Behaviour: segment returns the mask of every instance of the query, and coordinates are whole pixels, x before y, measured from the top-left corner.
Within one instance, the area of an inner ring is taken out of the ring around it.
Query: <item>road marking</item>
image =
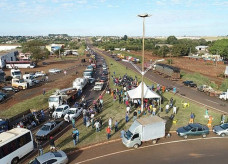
[[[219,104],[219,103],[206,99],[206,101],[213,102],[211,103]]]
[[[137,149],[132,148],[130,149],[125,150],[112,153],[111,153],[104,155],[92,158],[82,161],[76,163],[74,164],[79,164],[91,161],[102,158],[118,154],[127,152],[131,151],[140,150],[138,149],[143,149],[156,146],[169,144],[176,143],[191,141],[205,140],[214,139],[228,139],[228,137],[212,137],[208,138],[203,138],[187,139],[175,141],[166,142],[153,145],[144,146],[140,147]]]

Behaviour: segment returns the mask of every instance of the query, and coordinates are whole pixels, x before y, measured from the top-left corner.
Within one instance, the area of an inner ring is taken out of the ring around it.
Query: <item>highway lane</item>
[[[145,75],[146,78],[156,83],[166,86],[174,86],[176,87],[178,92],[177,94],[182,97],[185,98],[189,99],[189,101],[193,101],[203,106],[205,106],[205,108],[217,110],[222,112],[228,114],[228,102],[223,101],[217,98],[218,97],[213,97],[209,96],[204,93],[200,92],[195,89],[188,87],[184,86],[181,82],[177,81],[173,81],[163,77],[150,70]],[[135,68],[134,66],[127,62],[119,61],[121,64],[137,72],[138,72]],[[111,58],[109,53],[96,49],[96,51],[110,57]],[[115,60],[113,59],[112,59],[113,61]]]
[[[209,164],[220,163],[226,163],[228,153],[227,152],[228,141],[228,137],[223,138],[219,137],[197,138],[193,137],[186,140],[181,138],[177,139],[162,139],[159,143],[154,145],[148,142],[143,144],[140,148],[136,149],[131,149],[127,148],[119,141],[108,144],[104,144],[97,147],[92,148],[80,151],[70,156],[71,164],[77,163],[80,164],[107,164],[105,163],[113,164],[117,163],[119,164],[126,163],[130,163],[157,164],[178,164],[185,163],[183,164],[201,163],[199,164],[205,163]]]

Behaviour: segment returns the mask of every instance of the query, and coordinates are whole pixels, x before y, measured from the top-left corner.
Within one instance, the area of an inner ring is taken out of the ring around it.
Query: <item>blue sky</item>
[[[139,14],[144,13],[152,14],[152,16],[146,19],[146,36],[168,36],[172,35],[179,36],[215,36],[228,35],[228,0],[0,0],[0,35],[47,35],[51,33],[64,33],[76,36],[91,36],[104,35],[121,36],[125,35],[132,36],[142,36],[142,19],[136,16]]]

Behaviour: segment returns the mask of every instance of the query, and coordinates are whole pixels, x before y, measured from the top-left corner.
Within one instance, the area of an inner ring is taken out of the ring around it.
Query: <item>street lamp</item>
[[[150,15],[146,13],[147,14],[141,14],[137,16],[143,18],[143,33],[142,40],[143,38],[142,43],[142,84],[141,99],[141,110],[142,112],[144,108],[143,104],[144,105],[143,103],[144,93],[144,84],[143,86],[144,80],[144,73],[145,75],[144,70],[144,44],[145,30],[145,19],[146,17],[150,17],[152,15]]]

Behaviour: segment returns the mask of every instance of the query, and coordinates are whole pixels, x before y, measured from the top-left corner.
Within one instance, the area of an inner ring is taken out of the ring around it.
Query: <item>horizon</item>
[[[153,15],[150,17],[145,19],[145,37],[167,37],[172,35],[177,36],[227,36],[228,19],[226,17],[228,14],[228,2],[225,0],[209,0],[206,2],[202,0],[146,0],[142,2],[134,0],[118,0],[114,1],[108,0],[32,0],[28,2],[25,0],[1,0],[0,5],[0,15],[1,27],[0,25],[1,36],[45,36],[49,34],[64,34],[66,33],[71,36],[125,36],[140,37],[142,34],[142,18],[137,17],[138,14],[147,13]]]

